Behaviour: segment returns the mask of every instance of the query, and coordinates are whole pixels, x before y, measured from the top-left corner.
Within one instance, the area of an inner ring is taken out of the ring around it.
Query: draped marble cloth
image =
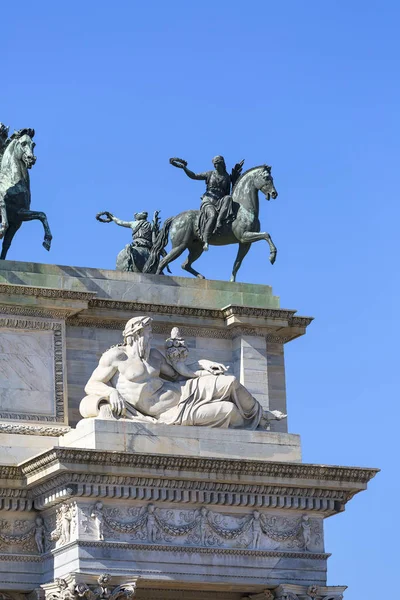
[[[262,408],[259,403],[253,400],[248,408],[241,405],[235,387],[236,377],[225,375],[209,375],[204,376],[177,382],[165,381],[162,386],[164,390],[169,389],[175,392],[180,398],[176,406],[168,409],[157,418],[147,416],[142,414],[129,402],[125,400],[126,416],[136,420],[173,425],[203,426],[224,428],[233,427],[236,420],[234,413],[236,408],[244,422],[240,426],[254,431],[259,424],[262,414]],[[157,395],[162,391],[158,390]]]

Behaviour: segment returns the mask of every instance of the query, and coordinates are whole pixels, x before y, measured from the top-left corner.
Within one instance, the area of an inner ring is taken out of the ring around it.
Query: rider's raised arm
[[[118,369],[117,362],[120,351],[118,348],[111,348],[104,353],[100,359],[98,367],[93,372],[85,387],[86,394],[100,396],[108,399],[114,388],[108,384]]]
[[[129,228],[133,227],[132,226],[132,222],[124,221],[119,219],[114,216],[111,216],[112,221],[118,225],[121,226]]]
[[[209,171],[197,174],[190,170],[186,167],[184,165],[183,169],[187,176],[192,179],[197,180],[207,180],[208,177],[210,172]]]

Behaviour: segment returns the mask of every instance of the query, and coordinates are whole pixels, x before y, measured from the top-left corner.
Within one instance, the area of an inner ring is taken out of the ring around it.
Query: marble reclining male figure
[[[207,360],[199,360],[195,371],[185,364],[189,352],[175,327],[166,345],[166,356],[151,346],[151,317],[141,316],[128,320],[123,333],[123,344],[111,348],[104,353],[85,388],[87,395],[81,402],[80,411],[83,417],[98,417],[102,405],[108,405],[113,417],[148,422],[175,425],[192,425],[213,427],[254,429],[267,427],[270,420],[286,418],[282,412],[264,410],[259,403],[235,377],[226,374],[227,369],[224,365]]]

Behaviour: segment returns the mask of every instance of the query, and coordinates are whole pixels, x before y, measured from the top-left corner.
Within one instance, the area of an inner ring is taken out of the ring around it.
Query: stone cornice
[[[305,333],[305,329],[313,321],[311,317],[295,316],[296,310],[229,305],[220,309],[202,308],[202,306],[166,304],[98,298],[95,292],[82,291],[6,283],[0,283],[0,312],[12,314],[36,317],[63,318],[69,326],[91,327],[119,330],[129,315],[141,313],[155,316],[154,329],[156,333],[166,333],[171,323],[171,316],[176,318],[184,335],[217,338],[231,338],[237,335],[265,336],[269,342],[285,343]],[[19,296],[27,297],[26,304],[20,305]],[[164,317],[168,317],[168,323],[164,322]],[[196,319],[202,320],[196,324]]]
[[[153,324],[153,332],[161,334],[169,333],[171,326],[171,316],[179,320],[179,326],[183,335],[187,337],[233,338],[238,335],[265,336],[269,342],[285,343],[305,333],[305,329],[312,321],[313,317],[294,317],[296,310],[246,307],[230,305],[221,309],[211,309],[189,306],[157,304],[95,298],[89,302],[88,309],[67,319],[67,325],[72,326],[102,328],[116,330],[121,329],[126,319],[128,314],[150,314],[158,317]],[[168,316],[168,322],[163,322],[163,316]],[[195,319],[203,320],[197,324]]]
[[[230,305],[220,309],[211,309],[189,306],[148,303],[98,298],[96,292],[77,291],[64,289],[32,286],[17,284],[0,283],[0,294],[32,296],[40,298],[87,301],[89,308],[95,308],[128,312],[135,312],[150,313],[196,317],[203,317],[215,319],[225,319],[234,314],[242,316],[264,318],[262,319],[296,320],[296,326],[308,326],[314,318],[310,317],[294,317],[296,310],[284,309],[258,308],[243,306]]]
[[[257,317],[265,319],[291,320],[297,310],[264,308],[258,308],[243,306],[230,305],[221,309],[212,309],[189,306],[148,303],[117,300],[97,298],[94,298],[89,301],[89,307],[112,310],[117,310],[127,312],[154,313],[159,314],[176,315],[217,319],[224,319],[235,314],[242,316],[246,316]],[[306,316],[307,324],[311,322],[312,318]]]
[[[191,457],[102,451],[87,449],[77,449],[60,447],[49,450],[34,458],[24,462],[20,466],[21,472],[24,476],[39,475],[41,471],[60,463],[67,464],[84,464],[90,466],[105,466],[163,471],[172,473],[176,476],[181,471],[187,471],[225,476],[242,476],[268,477],[280,480],[296,479],[299,486],[301,480],[326,481],[344,484],[360,484],[365,486],[380,470],[371,468],[331,466],[308,464],[247,460]]]

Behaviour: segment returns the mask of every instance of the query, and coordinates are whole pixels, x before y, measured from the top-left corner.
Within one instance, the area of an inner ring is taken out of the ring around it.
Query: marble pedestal
[[[261,431],[233,430],[202,427],[191,427],[136,423],[125,419],[115,420],[106,420],[94,418],[80,420],[75,429],[60,439],[60,445],[67,447],[82,448],[123,452],[158,454],[172,456],[190,456],[223,458],[265,460],[288,462],[301,462],[300,435]]]

